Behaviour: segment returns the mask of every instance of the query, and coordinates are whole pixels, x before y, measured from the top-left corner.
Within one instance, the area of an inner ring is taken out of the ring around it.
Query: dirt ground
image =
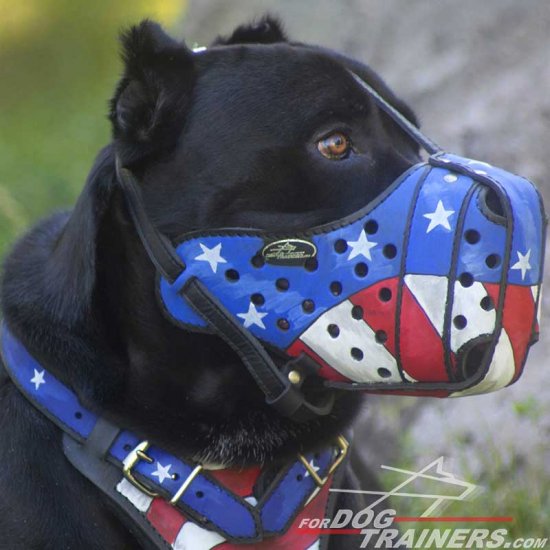
[[[545,0],[372,0],[232,1],[190,0],[183,26],[188,43],[207,44],[215,34],[230,32],[234,26],[268,11],[281,17],[290,36],[303,41],[322,44],[345,52],[366,62],[378,71],[400,96],[406,99],[419,115],[426,133],[450,151],[493,163],[525,176],[536,182],[550,206],[550,2]],[[442,455],[466,457],[471,472],[482,472],[488,457],[497,454],[503,462],[518,458],[545,469],[550,478],[550,331],[550,298],[547,294],[543,303],[542,340],[533,348],[523,378],[511,388],[486,396],[447,400],[371,398],[362,422],[356,430],[356,442],[364,440],[361,450],[371,465],[399,463],[398,453],[405,430],[419,466]],[[547,261],[546,276],[548,280],[550,265]]]

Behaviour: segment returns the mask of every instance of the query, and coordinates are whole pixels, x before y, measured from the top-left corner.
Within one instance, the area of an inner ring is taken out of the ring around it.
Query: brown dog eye
[[[351,142],[348,136],[340,132],[335,132],[317,142],[317,148],[322,155],[328,159],[337,160],[347,157],[351,149]]]

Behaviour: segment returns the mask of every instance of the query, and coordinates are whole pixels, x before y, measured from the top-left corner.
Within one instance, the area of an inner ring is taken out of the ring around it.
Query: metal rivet
[[[288,373],[288,378],[291,383],[295,385],[299,384],[301,381],[301,376],[299,372],[295,370],[293,370]]]
[[[280,329],[285,331],[289,329],[290,325],[287,319],[282,318],[277,320],[277,325]]]

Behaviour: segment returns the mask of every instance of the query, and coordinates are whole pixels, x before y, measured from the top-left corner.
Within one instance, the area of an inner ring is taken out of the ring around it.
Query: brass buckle
[[[345,438],[340,434],[335,441],[338,447],[338,453],[329,469],[327,475],[322,479],[313,468],[304,455],[298,453],[298,457],[319,488],[323,487],[332,473],[338,468],[346,456],[349,448],[349,444]]]
[[[150,445],[148,441],[142,441],[129,453],[123,461],[123,476],[141,491],[152,497],[158,496],[158,494],[150,490],[146,487],[138,480],[134,476],[131,470],[139,460],[143,460],[148,463],[152,463],[155,461],[145,453]]]
[[[191,472],[175,494],[170,501],[171,505],[175,506],[179,500],[188,488],[191,483],[200,472],[202,469],[202,465],[198,464]]]

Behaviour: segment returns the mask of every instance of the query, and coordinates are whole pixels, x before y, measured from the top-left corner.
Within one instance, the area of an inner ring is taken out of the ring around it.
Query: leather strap
[[[313,405],[307,401],[303,393],[289,382],[272,360],[259,342],[248,330],[244,329],[224,307],[197,278],[192,278],[182,287],[181,294],[189,303],[208,323],[211,328],[236,352],[247,369],[266,397],[266,402],[277,410],[281,414],[292,418],[296,421],[306,421],[318,416],[324,416],[331,412],[334,401],[334,393],[326,392],[323,401],[320,405]]]
[[[348,70],[348,71],[354,79],[373,99],[380,108],[388,114],[393,121],[397,124],[417,143],[427,151],[430,155],[441,151],[440,146],[426,136],[413,124],[394,107],[389,103],[375,90],[355,73]]]
[[[116,168],[118,181],[124,194],[129,211],[141,241],[151,261],[164,278],[173,283],[185,268],[185,264],[181,260],[167,237],[162,234],[152,223],[144,208],[140,189],[135,177],[130,170],[122,167],[117,156],[116,163]]]
[[[140,546],[146,550],[168,550],[170,547],[153,526],[128,499],[115,489],[121,478],[121,470],[105,460],[90,448],[89,444],[82,445],[66,433],[63,433],[63,451],[70,463],[85,477],[99,489],[108,499],[117,516],[139,542]],[[108,448],[110,438],[98,422],[90,437],[98,444],[97,450]]]

